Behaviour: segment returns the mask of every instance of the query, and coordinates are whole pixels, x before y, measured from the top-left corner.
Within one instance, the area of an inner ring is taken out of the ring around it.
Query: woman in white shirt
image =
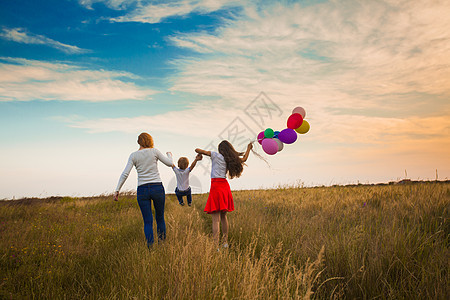
[[[157,165],[158,159],[170,168],[173,164],[171,152],[168,152],[166,157],[157,149],[153,147],[154,143],[152,137],[147,133],[141,133],[138,138],[138,143],[140,147],[138,151],[132,153],[129,157],[128,162],[123,172],[120,177],[114,196],[114,200],[118,202],[119,192],[128,177],[133,165],[136,168],[138,176],[137,199],[139,206],[141,210],[144,222],[144,231],[148,247],[154,243],[153,230],[153,219],[151,205],[152,199],[155,210],[155,217],[157,225],[157,232],[159,240],[164,240],[166,236],[166,229],[164,217],[165,195],[165,191],[161,181]]]

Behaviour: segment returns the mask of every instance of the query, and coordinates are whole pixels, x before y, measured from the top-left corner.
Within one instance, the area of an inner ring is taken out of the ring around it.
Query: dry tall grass
[[[134,196],[123,197],[119,202],[113,202],[110,197],[51,199],[0,203],[0,298],[97,299],[133,298],[140,299],[310,299],[340,298],[353,299],[449,299],[449,219],[450,188],[448,184],[430,183],[402,186],[374,186],[311,188],[281,188],[274,190],[242,191],[234,192],[236,211],[229,214],[230,228],[230,249],[218,252],[209,236],[211,229],[211,218],[202,212],[208,195],[194,195],[194,207],[180,207],[174,196],[167,196],[166,207],[167,241],[148,250],[145,245],[141,215]]]

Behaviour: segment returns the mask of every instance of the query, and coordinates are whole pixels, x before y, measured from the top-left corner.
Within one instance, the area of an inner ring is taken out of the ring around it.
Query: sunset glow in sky
[[[312,130],[274,156],[264,155],[259,143],[254,147],[269,163],[251,155],[241,178],[229,181],[232,189],[272,188],[302,182],[305,186],[386,182],[407,177],[414,180],[434,180],[450,178],[450,2],[445,0],[329,1],[320,0],[284,1],[183,0],[171,1],[123,0],[25,0],[27,1],[0,1],[0,199],[57,196],[87,196],[113,192],[130,153],[138,149],[137,136],[142,132],[151,133],[160,152],[171,151],[176,159],[184,155],[193,161],[196,147],[213,149],[222,138],[227,138],[240,150],[262,130],[268,127],[278,130],[286,129],[286,121],[295,106],[304,106]],[[209,159],[204,157],[192,174],[191,183],[198,191],[207,192],[209,188]],[[175,189],[173,171],[160,163],[159,168],[167,192]],[[122,190],[136,189],[137,177],[134,170]]]

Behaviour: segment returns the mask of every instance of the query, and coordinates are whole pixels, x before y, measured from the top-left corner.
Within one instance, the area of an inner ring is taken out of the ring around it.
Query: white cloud
[[[386,130],[402,140],[415,135],[414,131],[404,131],[405,124],[411,124],[418,116],[418,110],[411,112],[415,106],[426,106],[426,100],[450,98],[450,19],[443,13],[450,10],[450,3],[442,1],[416,1],[412,2],[382,1],[363,2],[351,1],[331,2],[305,7],[299,4],[289,6],[275,5],[261,11],[251,6],[246,7],[247,18],[232,20],[213,34],[204,32],[174,35],[171,39],[175,45],[197,51],[200,55],[195,58],[182,58],[172,62],[181,71],[173,80],[172,90],[219,97],[231,101],[236,109],[240,99],[248,99],[259,91],[264,91],[279,102],[285,111],[297,105],[303,105],[314,119],[315,138],[327,141],[365,143],[370,141],[387,142]],[[450,112],[450,103],[436,100],[426,114],[420,117],[438,122]],[[446,138],[450,135],[444,127],[435,127],[432,132],[441,131]],[[376,117],[385,113],[392,117]]]
[[[65,44],[54,40],[44,36],[31,33],[22,28],[3,28],[3,30],[0,34],[0,37],[9,40],[20,43],[29,44],[45,45],[56,49],[69,54],[77,54],[86,53],[90,50],[83,49],[76,46]]]
[[[235,117],[235,112],[218,106],[210,105],[211,106],[200,108],[202,107],[193,108],[181,111],[174,111],[152,116],[144,115],[137,117],[125,118],[109,118],[89,120],[69,119],[64,120],[72,127],[85,129],[91,133],[114,132],[136,133],[149,130],[179,135],[184,135],[192,137],[206,137],[212,134],[218,134],[220,130],[226,127],[231,120]]]
[[[130,22],[153,23],[158,23],[167,18],[172,17],[178,17],[187,15],[193,12],[201,14],[204,14],[219,10],[226,7],[243,5],[243,1],[231,0],[202,0],[204,1],[194,0],[162,1],[159,4],[154,1],[122,0],[79,0],[80,4],[92,10],[92,4],[101,2],[113,9],[120,10],[125,10],[129,9],[125,15],[116,18],[112,18],[111,21],[118,22]]]
[[[126,9],[129,5],[140,1],[136,0],[79,0],[79,3],[89,9],[93,9],[92,6],[95,3],[103,3],[109,7],[117,10]]]
[[[271,4],[262,9],[243,1],[246,17],[230,20],[213,34],[202,32],[175,35],[170,38],[176,46],[188,48],[202,54],[197,57],[185,57],[171,62],[180,72],[170,80],[174,83],[171,90],[191,93],[204,96],[216,96],[223,100],[218,105],[230,115],[232,111],[241,110],[262,90],[275,99],[285,112],[298,105],[304,106],[313,118],[315,125],[326,130],[316,134],[328,141],[332,132],[347,132],[346,138],[366,143],[366,136],[384,138],[384,126],[378,126],[381,130],[374,129],[375,125],[384,122],[401,126],[418,116],[408,114],[408,110],[422,100],[418,96],[413,100],[405,96],[409,94],[425,94],[429,100],[434,94],[444,98],[450,96],[450,49],[450,19],[444,16],[450,7],[450,3],[443,1],[416,1],[412,2],[384,1],[361,2],[355,1],[330,2],[305,7],[300,4],[289,5]],[[224,1],[214,5],[210,2],[176,1],[168,4],[155,5],[146,16],[160,17],[176,14],[175,6],[184,13],[197,7],[216,9],[232,2]],[[437,103],[434,115],[441,116],[449,111],[449,103]],[[391,115],[401,112],[399,117],[377,117],[371,111],[376,109]],[[346,110],[357,110],[359,115],[341,114]],[[128,119],[124,120],[130,127],[133,122]],[[197,115],[196,109],[188,114]],[[359,128],[362,130],[347,130],[350,128]],[[101,125],[92,123],[93,128]],[[205,113],[199,109],[199,116]]]
[[[444,13],[450,9],[450,3],[443,1],[372,1],[368,2],[352,1],[331,1],[306,7],[299,4],[284,6],[277,4],[260,9],[247,3],[245,7],[246,17],[230,20],[213,34],[204,32],[174,35],[171,39],[176,46],[188,48],[199,53],[197,57],[185,57],[171,62],[180,72],[170,80],[174,83],[171,90],[175,92],[186,92],[204,96],[217,96],[222,102],[216,106],[224,113],[216,114],[215,122],[222,124],[231,121],[232,112],[240,111],[261,91],[265,91],[282,109],[286,115],[295,106],[300,105],[306,108],[311,125],[309,140],[326,145],[336,154],[340,151],[338,145],[344,145],[348,154],[358,151],[362,153],[400,149],[403,141],[422,158],[427,154],[420,145],[425,141],[433,141],[433,145],[441,144],[450,137],[448,118],[450,108],[448,102],[436,101],[427,105],[435,107],[420,117],[418,110],[412,111],[415,106],[425,106],[430,99],[448,99],[450,95],[450,20]],[[168,120],[181,117],[185,113],[193,116],[195,127],[209,125],[210,121],[200,107],[206,103],[200,103],[187,112],[171,113],[152,119],[143,117],[135,120],[119,119],[129,131],[140,126],[143,122],[169,132],[173,131]],[[78,123],[79,127],[100,130],[114,127],[115,120],[101,120]],[[276,120],[274,127],[283,126],[284,120]],[[352,149],[353,145],[358,145],[358,150]]]
[[[102,70],[90,70],[77,65],[61,63],[51,63],[24,59],[8,58],[0,58],[0,101],[26,101],[39,99],[40,100],[69,100],[92,101],[92,102],[122,100],[141,100],[150,99],[151,95],[157,92],[144,87],[135,86],[131,81],[137,78],[135,75],[125,72],[118,72]]]
[[[291,88],[284,94],[290,94],[313,86],[344,93],[352,97],[415,92],[435,94],[450,94],[450,32],[450,20],[443,15],[450,7],[448,2],[435,2],[417,1],[399,6],[379,1],[365,2],[346,1],[341,3],[329,2],[304,8],[300,4],[289,7],[277,6],[259,13],[247,6],[248,18],[231,22],[215,34],[203,33],[181,34],[171,38],[175,45],[202,53],[215,54],[197,59],[183,59],[173,62],[180,67],[182,73],[173,89],[192,92],[202,86],[202,94],[222,95],[226,87],[217,90],[217,86],[235,86],[234,93],[240,88],[247,89],[263,82],[266,87],[278,90],[288,84]]]

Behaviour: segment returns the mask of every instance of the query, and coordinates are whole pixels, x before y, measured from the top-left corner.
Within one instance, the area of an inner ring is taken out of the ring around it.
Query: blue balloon
[[[274,138],[278,138],[279,133],[281,132],[279,131],[274,131]]]

